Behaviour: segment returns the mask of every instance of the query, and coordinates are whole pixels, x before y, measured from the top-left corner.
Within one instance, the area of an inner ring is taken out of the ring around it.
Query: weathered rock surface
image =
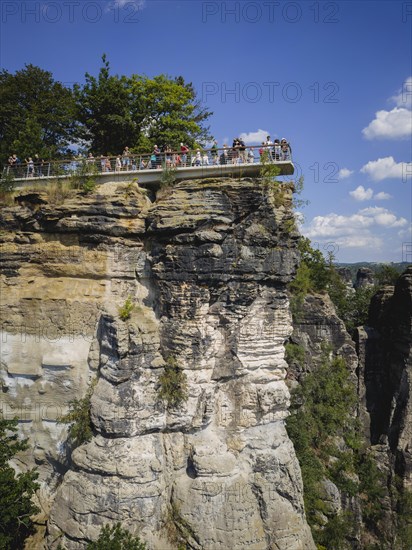
[[[365,287],[372,286],[375,284],[375,278],[374,273],[370,268],[364,267],[360,267],[362,268],[359,268],[356,275],[356,279],[354,285],[355,288],[361,288]]]
[[[370,439],[372,444],[386,443],[395,457],[397,473],[402,475],[408,488],[412,488],[411,474],[412,470],[411,452],[412,434],[412,416],[410,399],[411,389],[412,345],[412,266],[410,266],[399,279],[395,287],[388,286],[379,291],[372,299],[369,312],[368,326],[358,329],[357,344],[363,360],[365,387],[365,407],[370,415]]]
[[[151,204],[144,193],[124,185],[104,184],[97,195],[64,202],[53,207],[43,195],[22,196],[19,207],[4,209],[0,215],[4,256],[0,306],[7,346],[2,346],[2,406],[12,408],[20,400],[31,407],[38,402],[51,403],[65,411],[69,400],[84,395],[89,378],[98,377],[92,399],[91,416],[95,437],[72,453],[70,467],[56,492],[51,482],[65,466],[64,435],[54,419],[42,418],[26,429],[37,449],[44,486],[50,485],[50,499],[55,496],[49,520],[47,547],[85,548],[86,541],[95,539],[104,523],[119,521],[146,540],[151,549],[175,548],[184,539],[190,548],[214,550],[232,548],[294,550],[315,548],[304,515],[300,469],[284,426],[289,404],[283,344],[292,331],[286,286],[297,269],[296,234],[290,231],[291,213],[287,194],[283,206],[275,208],[272,191],[251,180],[197,180],[177,185]],[[170,355],[183,369],[188,381],[188,400],[175,409],[167,408],[158,398],[159,378]],[[135,305],[129,320],[121,321],[118,311],[129,295]],[[53,327],[55,340],[44,337],[44,327]]]

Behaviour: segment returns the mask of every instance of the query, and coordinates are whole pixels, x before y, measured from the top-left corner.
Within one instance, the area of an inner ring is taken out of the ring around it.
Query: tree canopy
[[[2,164],[6,163],[9,156],[15,153],[22,161],[37,154],[40,158],[49,159],[70,156],[72,147],[97,154],[121,154],[127,145],[133,152],[149,152],[155,143],[159,146],[168,145],[172,148],[179,148],[180,142],[185,142],[188,146],[203,145],[212,138],[206,123],[212,113],[202,106],[191,83],[186,83],[182,76],[172,77],[163,74],[150,78],[136,73],[129,76],[112,74],[107,58],[103,54],[101,67],[97,76],[85,73],[85,83],[75,85],[72,89],[54,79],[51,73],[31,64],[13,74],[4,70],[0,72],[0,156]]]
[[[55,158],[67,154],[68,148],[77,134],[76,108],[72,91],[61,83],[54,80],[52,73],[30,64],[13,74],[5,70],[0,71],[0,155],[3,163],[7,161],[8,155],[15,154],[21,159],[37,154],[44,158]]]
[[[40,510],[32,502],[32,496],[39,487],[36,481],[38,474],[33,470],[22,473],[16,475],[14,469],[9,465],[8,461],[21,451],[28,449],[27,441],[19,439],[17,432],[17,420],[6,420],[0,417],[0,539],[0,549],[22,548],[24,540],[32,532],[33,524],[30,517]]]
[[[196,143],[203,143],[211,138],[208,127],[203,126],[212,113],[201,107],[192,84],[186,84],[182,76],[171,78],[165,75],[160,75],[153,78],[136,74],[129,77],[110,74],[110,66],[105,55],[102,59],[103,64],[97,78],[87,73],[85,85],[76,85],[74,90],[78,112],[78,119],[81,124],[81,137],[90,143],[90,149],[98,153],[109,154],[121,153],[126,146],[137,152],[146,152],[152,149],[153,145],[177,147],[182,140],[192,147]]]

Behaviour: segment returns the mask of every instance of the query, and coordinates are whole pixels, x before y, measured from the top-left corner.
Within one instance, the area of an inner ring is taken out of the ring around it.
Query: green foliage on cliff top
[[[36,154],[45,159],[56,158],[60,155],[67,155],[69,147],[76,135],[77,126],[76,107],[72,91],[61,83],[54,80],[52,73],[30,64],[12,74],[5,70],[0,71],[0,155],[1,163],[6,164],[9,154],[16,154],[22,162],[29,156]]]
[[[150,152],[154,144],[166,144],[178,148],[180,142],[185,142],[190,147],[210,141],[211,137],[209,127],[205,125],[212,113],[202,106],[192,83],[186,82],[182,76],[172,77],[161,75],[151,77],[135,74],[129,76],[113,74],[104,54],[101,67],[97,77],[86,72],[84,84],[75,84],[73,89],[54,79],[52,73],[30,64],[12,74],[5,70],[0,71],[0,164],[6,164],[9,155],[16,154],[22,160],[37,153],[43,159],[67,158],[72,153],[71,146],[76,145],[83,149],[90,144],[90,149],[96,154],[121,154],[126,145],[135,152]]]
[[[111,526],[108,524],[102,527],[99,537],[95,542],[92,542],[87,545],[87,550],[147,550],[146,544],[142,542],[138,536],[134,536],[127,530],[123,528],[120,523]]]
[[[85,73],[85,85],[75,85],[74,91],[78,112],[78,118],[81,125],[80,137],[91,142],[91,150],[106,154],[121,153],[126,145],[136,152],[149,152],[155,144],[159,145],[168,144],[172,147],[178,147],[180,142],[186,142],[191,148],[197,143],[204,143],[211,138],[208,127],[203,125],[212,114],[200,105],[193,85],[184,81],[183,77],[171,78],[165,75],[159,75],[152,78],[136,74],[129,76],[112,74],[106,56],[103,54],[101,67],[97,77]]]
[[[33,523],[30,517],[40,511],[33,503],[32,498],[35,492],[40,486],[36,481],[38,474],[33,470],[18,474],[9,466],[8,461],[18,453],[28,448],[27,441],[19,439],[17,433],[17,419],[7,420],[0,418],[0,549],[9,550],[23,547],[24,541],[33,531]]]

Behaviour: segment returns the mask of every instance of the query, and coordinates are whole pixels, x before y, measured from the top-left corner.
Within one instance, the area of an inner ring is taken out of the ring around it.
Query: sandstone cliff
[[[10,416],[17,412],[23,432],[30,436],[35,452],[25,460],[39,465],[43,487],[40,499],[49,519],[47,547],[77,549],[96,538],[103,523],[120,521],[156,549],[175,548],[183,542],[195,549],[311,549],[315,547],[304,516],[300,468],[284,425],[289,403],[283,345],[292,331],[286,287],[296,270],[297,256],[288,189],[281,206],[270,188],[250,179],[192,181],[160,192],[155,200],[133,185],[104,184],[97,195],[68,198],[60,205],[51,205],[46,193],[28,193],[19,198],[19,206],[1,211],[3,254],[1,289],[2,347],[1,368],[3,411]],[[92,378],[98,378],[92,397],[91,418],[95,437],[71,454],[65,445],[66,429],[56,421],[72,398],[83,396]],[[177,408],[168,408],[158,397],[159,379],[170,356],[183,368],[188,380],[188,399]],[[118,312],[129,296],[134,304],[130,319],[122,321]]]
[[[398,279],[396,286],[385,286],[374,295],[370,304],[368,324],[357,329],[355,336],[360,365],[359,376],[361,392],[360,407],[365,433],[365,437],[371,446],[371,451],[379,468],[383,474],[384,488],[381,503],[383,512],[374,529],[385,548],[407,548],[411,540],[412,532],[410,525],[410,518],[412,511],[410,498],[412,487],[412,458],[411,453],[412,439],[411,389],[412,347],[412,265]]]

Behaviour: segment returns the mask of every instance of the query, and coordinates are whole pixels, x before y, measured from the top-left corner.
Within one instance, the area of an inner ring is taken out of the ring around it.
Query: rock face
[[[190,549],[314,549],[314,544],[304,516],[300,468],[284,426],[289,404],[283,344],[292,332],[286,287],[297,266],[296,235],[291,228],[290,192],[287,188],[281,205],[271,189],[249,179],[191,181],[161,192],[153,204],[144,192],[119,183],[100,186],[99,195],[68,201],[52,207],[44,195],[35,194],[20,198],[20,207],[2,210],[4,253],[1,306],[7,345],[2,348],[3,407],[21,401],[32,406],[37,400],[54,403],[64,412],[70,399],[83,395],[91,378],[98,377],[90,405],[94,437],[72,453],[70,466],[56,492],[51,482],[58,473],[68,468],[61,426],[44,414],[25,428],[39,451],[35,458],[42,467],[42,480],[51,486],[50,499],[55,496],[48,527],[47,547],[85,548],[87,541],[96,539],[103,524],[119,521],[146,541],[151,549],[177,548],[184,541]],[[159,380],[167,359],[172,357],[187,376],[188,399],[173,409],[158,398]],[[129,319],[122,321],[118,312],[129,296],[135,306]],[[53,326],[55,340],[37,336],[38,327]],[[26,360],[29,351],[38,361]]]
[[[371,286],[373,286],[375,282],[375,279],[373,271],[369,268],[365,267],[362,267],[358,269],[356,276],[356,280],[354,284],[355,289],[356,288],[361,288]]]
[[[378,468],[383,473],[383,482],[381,502],[382,516],[374,527],[375,535],[375,542],[379,541],[384,547],[392,548],[395,541],[399,539],[399,520],[398,515],[403,508],[399,503],[399,496],[405,490],[412,491],[412,458],[411,454],[412,438],[411,426],[412,422],[410,398],[411,390],[412,344],[412,267],[410,266],[398,280],[395,287],[391,286],[384,287],[375,294],[370,303],[368,325],[358,328],[355,334],[359,363],[360,412],[366,440],[371,444],[371,453]]]
[[[361,400],[361,387],[358,382],[358,359],[354,343],[347,332],[343,321],[337,316],[335,308],[328,294],[307,294],[299,313],[293,324],[294,329],[289,341],[292,345],[299,346],[305,358],[289,359],[290,365],[288,372],[288,385],[292,388],[297,386],[309,372],[316,374],[317,369],[325,359],[325,352],[330,356],[343,358],[349,373],[349,377]],[[351,535],[347,542],[350,547],[355,550],[362,548],[360,541],[362,527],[361,522],[359,501],[355,498],[350,498],[338,489],[336,484],[325,477],[323,481],[324,496],[324,522],[335,515],[344,512],[350,512],[353,522]],[[353,415],[359,415],[358,410],[353,410]],[[330,455],[329,460],[335,460]],[[328,346],[327,353],[324,345]]]
[[[412,266],[410,266],[399,279],[395,287],[388,286],[379,291],[373,298],[370,306],[368,326],[358,329],[357,342],[359,352],[363,358],[365,389],[365,399],[364,406],[370,415],[370,439],[372,444],[386,443],[396,459],[396,471],[403,477],[408,488],[412,488],[411,471],[412,464],[410,451],[412,434],[411,428],[412,424],[410,397],[411,391],[412,343]]]

